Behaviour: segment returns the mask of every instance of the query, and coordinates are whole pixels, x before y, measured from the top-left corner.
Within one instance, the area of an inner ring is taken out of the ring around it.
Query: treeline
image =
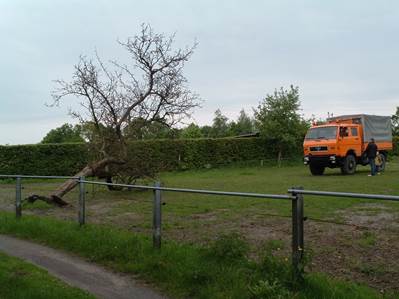
[[[159,121],[153,121],[149,122],[145,119],[138,117],[130,120],[127,126],[123,128],[123,136],[128,140],[171,139],[217,138],[237,136],[249,134],[258,134],[278,141],[281,147],[281,143],[285,144],[295,142],[303,137],[311,121],[304,119],[300,113],[299,88],[291,86],[289,89],[280,88],[272,94],[266,96],[257,108],[253,109],[253,115],[247,114],[243,108],[236,120],[230,120],[224,115],[220,109],[216,109],[213,120],[211,125],[200,126],[194,123],[182,128],[171,127]],[[93,126],[89,123],[74,126],[67,124],[52,130],[44,137],[41,143],[53,143],[93,141]]]
[[[221,110],[217,109],[214,114],[213,124],[209,125],[200,126],[194,123],[192,123],[181,128],[171,127],[161,123],[155,122],[148,124],[143,119],[136,119],[130,122],[129,126],[124,129],[124,134],[128,139],[133,140],[171,139],[217,138],[239,136],[249,134],[258,134],[258,130],[256,127],[254,117],[247,114],[243,108],[236,120],[229,120],[226,116],[222,114]],[[46,144],[53,143],[72,143],[89,141],[91,137],[91,128],[90,124],[80,124],[74,125],[66,123],[61,126],[50,131],[45,136],[40,143]]]
[[[187,139],[210,138],[220,138],[246,135],[257,136],[274,141],[274,148],[279,161],[285,156],[289,156],[300,148],[307,130],[314,119],[305,119],[301,113],[298,87],[290,86],[289,90],[281,88],[266,96],[257,108],[253,109],[253,115],[249,115],[242,109],[236,120],[229,120],[220,109],[216,110],[212,124],[203,126],[192,123],[182,128],[174,128],[157,121],[148,122],[141,118],[135,118],[129,121],[122,133],[125,139],[129,141],[167,139]],[[67,124],[52,130],[44,137],[41,143],[55,143],[82,142],[97,143],[92,124],[87,123],[74,126]],[[392,118],[392,131],[394,136],[399,136],[399,106]],[[104,127],[103,131],[108,130]]]
[[[186,139],[209,138],[217,138],[237,136],[258,132],[258,135],[266,139],[274,141],[274,147],[276,150],[279,162],[283,156],[289,155],[301,145],[306,132],[310,125],[310,121],[303,118],[300,113],[299,88],[291,85],[289,89],[280,88],[272,94],[267,95],[254,111],[253,116],[249,116],[243,109],[236,121],[231,121],[218,109],[215,113],[212,125],[201,127],[193,123],[182,129],[172,128],[168,126],[160,121],[154,121],[148,122],[144,119],[138,117],[131,119],[121,132],[125,140],[132,141],[154,139]],[[70,142],[80,142],[87,141],[92,144],[101,143],[99,137],[104,138],[107,131],[112,131],[112,128],[101,128],[101,130],[94,130],[93,125],[88,123],[73,126],[66,124],[59,128],[50,131],[41,142],[44,143],[51,143]],[[94,131],[99,131],[103,132],[103,136],[96,136]]]
[[[214,114],[213,124],[209,125],[200,126],[194,123],[192,123],[182,128],[175,128],[156,122],[146,125],[144,120],[134,120],[129,127],[125,129],[125,134],[129,136],[131,140],[173,139],[213,138],[218,138],[248,135],[259,136],[261,128],[259,126],[263,122],[256,122],[254,115],[249,115],[243,108],[240,112],[237,120],[230,120],[224,115],[220,109],[217,109]],[[85,125],[78,124],[76,125],[66,123],[61,126],[50,131],[45,136],[40,143],[46,144],[53,143],[74,143],[85,142],[90,139],[91,129],[89,124]],[[399,136],[399,107],[396,108],[396,113],[391,116],[392,122],[392,130],[393,136]],[[327,120],[311,118],[307,123],[323,123]]]

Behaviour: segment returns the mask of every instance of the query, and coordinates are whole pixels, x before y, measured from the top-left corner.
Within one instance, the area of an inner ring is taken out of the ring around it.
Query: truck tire
[[[352,155],[347,155],[344,159],[342,164],[341,169],[342,174],[347,174],[351,175],[355,173],[356,171],[356,160],[354,156]]]
[[[381,157],[382,162],[380,166],[378,168],[379,170],[377,171],[382,172],[385,170],[386,162],[386,155],[383,153],[382,153],[378,155],[382,156]]]
[[[315,164],[310,163],[309,165],[310,171],[312,174],[313,175],[317,176],[325,174],[324,173],[325,168],[326,167],[322,166]]]

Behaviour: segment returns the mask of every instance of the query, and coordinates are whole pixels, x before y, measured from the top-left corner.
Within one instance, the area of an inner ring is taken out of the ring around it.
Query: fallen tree
[[[174,35],[170,36],[155,33],[149,25],[142,25],[140,34],[119,43],[128,53],[131,63],[127,64],[116,61],[110,61],[107,66],[96,53],[94,60],[81,56],[79,62],[75,66],[71,81],[56,80],[57,87],[52,94],[54,105],[59,105],[62,99],[72,96],[79,98],[83,109],[76,111],[71,111],[71,115],[79,120],[90,132],[88,136],[91,151],[97,159],[92,162],[74,176],[95,176],[108,179],[118,173],[118,169],[127,163],[127,143],[125,131],[132,122],[139,120],[143,126],[156,122],[172,126],[190,115],[193,109],[199,105],[199,96],[188,89],[187,80],[183,74],[183,66],[193,53],[196,44],[184,49],[173,50]],[[58,189],[48,195],[32,195],[26,200],[33,202],[39,199],[55,205],[63,206],[69,204],[62,198],[79,183],[76,179],[71,179],[62,184]]]

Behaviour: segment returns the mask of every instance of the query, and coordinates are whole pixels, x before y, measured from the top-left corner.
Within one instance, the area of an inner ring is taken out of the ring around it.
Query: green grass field
[[[57,279],[51,276],[45,271],[14,257],[10,257],[0,252],[0,298],[9,299],[22,299],[26,298],[33,299],[52,299],[56,298],[85,299],[94,299],[94,297],[83,291],[69,286]]]
[[[305,215],[309,218],[305,223],[305,249],[313,255],[307,271],[322,272],[349,281],[354,281],[367,284],[382,293],[392,290],[399,291],[399,203],[360,199],[305,196]],[[228,233],[237,233],[243,236],[249,247],[249,256],[256,261],[262,260],[264,248],[273,243],[278,256],[289,259],[291,231],[290,202],[283,200],[267,200],[164,192],[163,200],[163,239],[169,241],[206,246],[222,235]],[[327,170],[325,175],[320,177],[311,176],[308,169],[302,165],[290,165],[282,167],[230,167],[179,172],[163,173],[158,178],[164,186],[231,191],[265,193],[286,194],[288,188],[301,185],[304,189],[399,195],[399,160],[393,160],[387,166],[386,172],[377,177],[368,177],[368,167],[360,167],[354,176],[342,176],[339,170]],[[87,222],[94,224],[103,224],[151,237],[152,215],[152,192],[134,191],[109,192],[106,188],[97,186],[87,186]],[[77,203],[78,195],[76,189],[65,197],[73,205],[62,209],[49,206],[43,203],[24,205],[23,213],[73,221],[77,221]],[[47,194],[61,182],[37,181],[24,180],[24,196],[32,193]],[[0,184],[0,209],[11,211],[15,195],[15,186],[9,183]]]

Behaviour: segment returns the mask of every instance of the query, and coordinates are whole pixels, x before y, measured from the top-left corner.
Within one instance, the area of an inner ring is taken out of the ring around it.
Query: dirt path
[[[41,245],[7,236],[0,235],[0,250],[9,255],[21,258],[47,270],[49,273],[71,285],[86,290],[98,298],[127,299],[158,299],[165,298],[147,287],[140,285],[129,277],[116,274],[98,266],[88,263],[81,259]]]

